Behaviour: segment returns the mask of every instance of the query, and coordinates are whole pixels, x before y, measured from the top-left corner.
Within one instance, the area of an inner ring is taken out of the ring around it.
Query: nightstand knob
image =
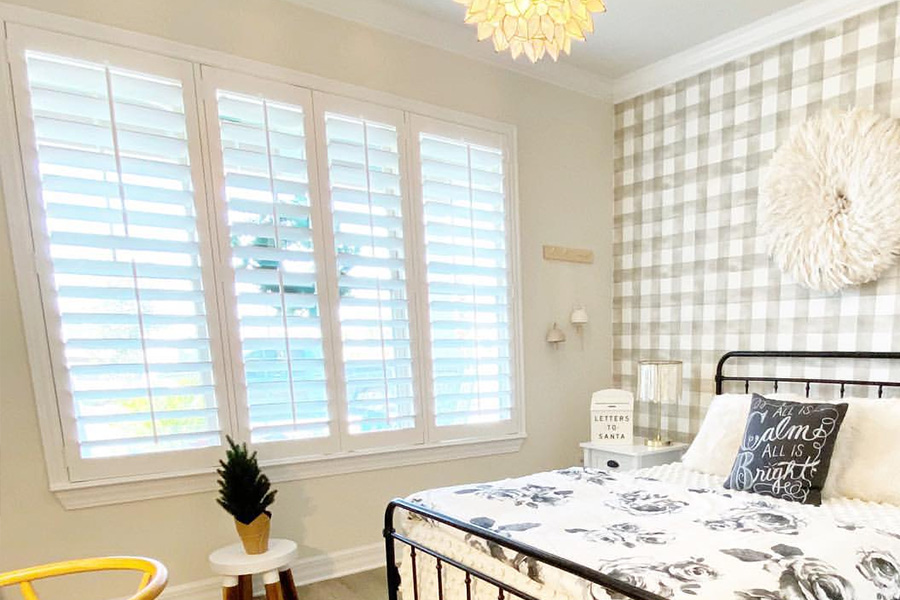
[[[620,467],[620,465],[618,461],[614,460],[608,460],[606,464],[607,464],[607,467],[614,469],[616,469]]]

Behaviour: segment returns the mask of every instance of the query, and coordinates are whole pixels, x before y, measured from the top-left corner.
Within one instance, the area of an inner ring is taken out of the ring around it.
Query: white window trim
[[[74,42],[79,44],[79,56],[95,62],[101,62],[104,56],[115,55],[119,64],[169,76],[182,82],[191,164],[202,164],[199,140],[197,101],[190,62],[164,58],[160,61],[144,52],[131,53],[116,46],[94,41],[88,42],[39,29],[16,26],[7,27],[7,49],[24,54],[26,44],[43,53],[66,54]],[[62,426],[69,477],[73,482],[158,472],[162,469],[211,466],[216,464],[220,453],[216,447],[176,452],[166,452],[109,458],[84,459],[79,455],[74,426],[64,426],[75,421],[71,392],[64,386],[57,385],[56,397],[58,418]],[[202,271],[211,356],[211,364],[221,372],[225,371],[224,338],[219,328],[220,320],[212,270],[206,269]],[[54,294],[48,275],[53,272],[48,253],[36,243],[32,271],[38,274],[40,294],[36,301],[43,311],[47,337],[60,328],[59,314],[42,300]],[[204,209],[207,194],[202,169],[192,170],[195,204],[198,208],[196,222],[200,258],[205,263],[211,263],[210,232]],[[66,381],[62,344],[47,343],[54,381]],[[24,164],[38,164],[33,132],[25,131],[26,124],[18,131]],[[232,418],[225,381],[216,381],[216,394],[223,400],[217,404],[219,421],[227,424]],[[47,234],[34,222],[43,218],[43,211],[34,200],[28,204],[31,233],[36,241]],[[25,99],[27,92],[23,89],[16,106],[18,124],[32,123],[31,108]],[[26,80],[24,60],[18,60],[12,65],[11,74],[24,84]],[[23,166],[27,189],[37,190],[36,174]]]
[[[515,435],[523,425],[519,423],[518,413],[524,409],[524,402],[516,400],[523,398],[522,379],[516,375],[522,372],[522,351],[519,345],[521,329],[518,276],[519,249],[517,231],[517,214],[515,164],[515,149],[508,147],[509,139],[500,132],[474,129],[470,126],[416,114],[412,114],[408,125],[411,133],[410,138],[416,140],[427,129],[429,133],[442,135],[451,139],[464,137],[468,143],[480,143],[489,147],[501,147],[504,158],[504,171],[511,174],[504,179],[505,193],[507,205],[505,210],[510,281],[508,292],[508,304],[510,308],[511,348],[511,396],[514,400],[512,420],[508,422],[490,423],[460,426],[436,427],[432,413],[434,402],[434,382],[433,369],[428,370],[428,376],[421,378],[425,388],[421,397],[426,400],[428,441],[448,441],[480,429],[484,438],[505,435]],[[420,357],[420,362],[432,364],[432,342],[428,316],[429,312],[428,288],[427,283],[422,288],[417,308],[425,335],[420,339],[427,341]],[[422,172],[421,145],[416,143],[410,150],[408,157],[410,187],[416,190],[412,195],[418,198],[422,193]],[[418,227],[414,241],[416,254],[425,257],[427,250],[423,231]],[[424,223],[424,202],[414,202],[413,217],[417,223]],[[423,271],[417,275],[418,281],[427,282],[427,267],[425,261],[420,261],[419,266]]]
[[[213,195],[210,205],[219,234],[216,241],[218,256],[216,267],[222,288],[221,301],[226,307],[225,318],[232,321],[230,330],[236,333],[240,331],[237,314],[236,282],[231,264],[232,248],[229,242],[227,215],[227,201],[223,195],[225,179],[223,158],[221,154],[221,136],[216,89],[222,89],[252,95],[258,94],[303,107],[305,124],[309,131],[313,131],[312,93],[307,89],[221,69],[200,67],[199,92],[205,103],[207,156]],[[265,443],[258,447],[260,459],[286,458],[304,447],[311,455],[340,451],[339,432],[333,431],[330,438]],[[229,336],[229,367],[231,371],[232,395],[240,404],[247,404],[246,378],[243,368],[241,341],[235,336]],[[311,213],[317,210],[319,194],[315,170],[315,136],[309,135],[306,141],[309,154]],[[325,252],[316,252],[314,256],[317,280],[321,289],[326,289]],[[237,410],[236,431],[241,438],[250,439],[249,415]],[[318,248],[324,248],[323,233],[324,226],[316,215],[313,233],[314,245]],[[324,361],[327,374],[328,398],[335,399],[334,384],[336,378],[328,361]],[[327,326],[329,318],[328,294],[321,294],[318,298],[321,308],[327,314],[323,319],[323,327]],[[326,355],[331,354],[331,337],[323,335],[323,348]]]
[[[527,437],[523,434],[496,439],[478,439],[399,448],[386,448],[333,455],[314,456],[278,461],[261,461],[261,465],[272,482],[276,483],[417,465],[425,465],[455,460],[518,453]],[[76,509],[207,492],[216,489],[217,475],[211,471],[193,471],[187,472],[76,483],[51,483],[51,489],[66,509]]]
[[[35,251],[13,98],[5,31],[10,22],[192,62],[196,73],[204,65],[313,89],[322,93],[340,95],[417,115],[490,131],[505,136],[508,141],[510,287],[513,299],[510,318],[513,358],[513,384],[518,405],[516,432],[495,438],[466,439],[401,447],[392,447],[263,461],[272,480],[279,482],[387,468],[517,452],[526,438],[526,405],[524,391],[519,228],[517,178],[517,134],[515,126],[405,98],[224,53],[91,22],[0,2],[0,23],[4,37],[0,42],[0,85],[0,137],[12,141],[0,151],[0,181],[4,195],[32,383],[50,487],[66,509],[79,508],[203,492],[215,489],[215,476],[213,468],[136,476],[112,477],[74,483],[68,471],[42,303],[39,278],[35,274]]]

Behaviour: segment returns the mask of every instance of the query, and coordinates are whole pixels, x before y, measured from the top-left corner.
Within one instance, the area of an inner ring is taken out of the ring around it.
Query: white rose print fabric
[[[668,600],[900,600],[900,507],[849,500],[827,500],[819,507],[723,489],[720,478],[694,473],[676,463],[630,474],[573,468],[495,482],[446,488],[414,494],[411,501],[590,567]],[[617,600],[620,596],[476,537],[412,516],[401,525],[407,535],[433,549],[488,574],[542,600]],[[403,599],[414,600],[414,584],[420,600],[438,599],[435,561],[419,552],[416,575],[413,580],[409,552],[406,547],[401,570]],[[466,599],[465,574],[444,564],[441,576],[444,600]],[[497,587],[473,580],[472,599],[498,599]]]

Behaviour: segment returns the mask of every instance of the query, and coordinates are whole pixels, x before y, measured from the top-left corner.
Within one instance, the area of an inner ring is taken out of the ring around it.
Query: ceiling
[[[759,47],[780,41],[773,37],[795,35],[812,21],[848,11],[848,7],[876,4],[885,0],[606,0],[607,13],[594,15],[595,31],[586,41],[573,43],[572,56],[562,56],[557,64],[547,58],[532,66],[524,56],[514,61],[508,53],[497,54],[489,41],[477,42],[475,28],[463,23],[465,7],[454,0],[289,0],[297,4],[371,26],[593,95],[602,96],[614,86],[680,58],[695,61],[717,58],[723,47],[734,46],[734,40],[751,41]]]
[[[667,57],[719,36],[802,2],[804,0],[606,0],[608,13],[594,16],[596,32],[584,42],[574,44],[572,55],[562,59],[575,66],[606,78],[615,79]],[[466,7],[452,0],[385,0],[390,4],[423,14],[463,29],[468,27],[472,44],[477,44],[474,29],[462,23]]]

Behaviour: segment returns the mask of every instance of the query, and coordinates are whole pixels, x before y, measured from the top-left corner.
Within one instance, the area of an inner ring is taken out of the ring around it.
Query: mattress
[[[578,563],[665,598],[727,600],[900,600],[900,507],[834,498],[817,507],[723,489],[721,478],[694,472],[677,463],[629,473],[611,473],[578,467],[488,483],[436,489],[415,494],[408,500]],[[441,554],[479,570],[541,600],[612,600],[619,597],[576,577],[457,530],[409,514],[399,525],[404,534]],[[408,546],[401,553],[401,592],[403,600],[439,599],[436,561],[418,552],[415,578]],[[463,572],[444,564],[441,570],[442,598],[448,600],[467,598]],[[476,579],[470,592],[476,600],[498,598],[498,588]]]

